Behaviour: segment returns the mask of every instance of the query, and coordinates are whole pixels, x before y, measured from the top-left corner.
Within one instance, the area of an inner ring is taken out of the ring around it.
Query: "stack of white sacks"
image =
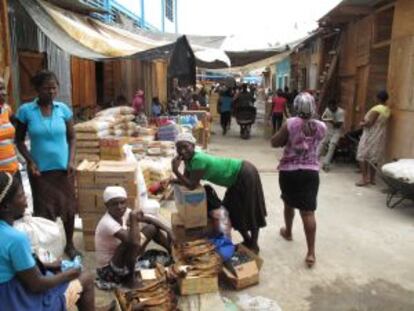
[[[100,161],[99,139],[114,136],[119,137],[130,136],[135,132],[137,127],[133,120],[134,119],[133,108],[126,106],[119,106],[121,107],[108,108],[97,113],[95,118],[89,121],[81,123],[75,125],[76,137],[76,160],[79,161],[86,159],[90,161]]]

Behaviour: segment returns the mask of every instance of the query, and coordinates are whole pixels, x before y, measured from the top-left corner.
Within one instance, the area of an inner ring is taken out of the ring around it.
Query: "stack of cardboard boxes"
[[[208,237],[211,227],[208,221],[207,208],[207,201],[206,194],[203,187],[200,187],[194,190],[189,190],[183,186],[175,185],[174,189],[175,201],[177,212],[172,214],[171,218],[172,230],[175,236],[177,243],[183,243]],[[180,279],[179,284],[180,294],[185,295],[200,294],[218,291],[218,276],[213,277],[195,277]]]
[[[176,185],[174,187],[175,203],[177,212],[172,214],[171,218],[172,230],[176,238],[179,243],[191,241],[208,236],[209,226],[208,226],[207,203],[206,194],[203,187],[200,187],[192,191],[182,186]]]
[[[94,251],[94,237],[96,227],[100,219],[106,213],[106,208],[102,198],[103,192],[107,186],[113,186],[117,185],[122,186],[126,189],[128,196],[128,206],[131,208],[138,206],[138,198],[137,169],[137,165],[121,161],[106,161],[90,162],[85,160],[77,167],[77,190],[79,205],[79,211],[83,224],[83,237],[85,250],[90,251]]]

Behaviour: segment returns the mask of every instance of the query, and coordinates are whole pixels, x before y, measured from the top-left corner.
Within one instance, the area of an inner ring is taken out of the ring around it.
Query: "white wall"
[[[175,22],[176,21],[172,22],[164,16],[165,24],[165,32],[174,33],[175,33]],[[175,16],[174,17],[175,19]]]
[[[144,0],[144,17],[146,22],[153,26],[162,31],[162,22],[161,18],[162,10],[162,0]]]
[[[116,0],[118,3],[122,5],[133,13],[140,17],[141,15],[141,1],[139,0]]]

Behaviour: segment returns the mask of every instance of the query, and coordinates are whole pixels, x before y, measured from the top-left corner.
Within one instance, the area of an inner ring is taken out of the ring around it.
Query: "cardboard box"
[[[219,292],[218,277],[216,276],[214,277],[209,277],[205,278],[195,277],[180,279],[178,281],[179,289],[181,295],[188,295],[201,294]]]
[[[241,253],[251,258],[251,261],[241,264],[235,267],[233,267],[226,263],[223,268],[223,278],[229,283],[237,290],[243,289],[248,287],[259,283],[259,273],[261,268],[263,264],[263,259],[241,244],[237,245],[236,253]]]
[[[186,229],[202,227],[207,227],[207,205],[206,194],[204,188],[200,187],[194,190],[189,190],[184,187],[179,185],[175,185],[174,190],[176,208],[177,208],[179,215],[183,222]]]
[[[84,249],[87,251],[95,251],[95,234],[90,232],[84,232],[83,235]]]
[[[78,201],[79,211],[80,213],[88,211],[92,211],[96,209],[96,195],[92,192],[83,191],[79,190],[78,193]]]
[[[208,221],[208,223],[206,227],[195,228],[187,229],[184,227],[184,223],[181,219],[178,213],[171,213],[171,220],[172,230],[177,242],[182,243],[192,241],[199,239],[208,237],[213,230],[212,225],[213,227],[212,221]]]
[[[128,140],[125,138],[116,137],[112,137],[110,138],[104,138],[100,140],[100,155],[102,160],[111,160],[120,161],[125,160],[125,154],[123,149],[124,145],[128,143]]]
[[[96,162],[92,162],[87,160],[84,160],[78,165],[76,173],[76,178],[78,185],[90,184],[94,184],[95,182],[95,174],[94,172],[96,168],[97,164]]]
[[[100,186],[102,188],[115,185],[123,186],[126,190],[128,194],[135,197],[138,196],[138,188],[136,183],[137,177],[137,165],[129,163],[122,161],[100,161],[95,171],[95,184]]]
[[[96,230],[96,228],[99,222],[104,215],[106,213],[102,212],[104,213],[83,213],[81,216],[82,222],[82,226],[83,232],[92,234],[93,233],[94,234]]]

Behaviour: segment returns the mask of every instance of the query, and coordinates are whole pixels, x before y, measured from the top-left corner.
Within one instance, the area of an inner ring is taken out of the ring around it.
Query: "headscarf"
[[[310,94],[306,92],[301,92],[295,97],[294,102],[294,108],[298,116],[304,120],[302,130],[305,135],[310,136],[314,134],[316,130],[316,126],[314,122],[310,122],[314,116],[316,111],[315,102],[314,97]]]
[[[180,133],[176,138],[175,142],[177,143],[180,142],[187,142],[193,144],[197,143],[196,142],[196,140],[192,134],[188,132],[183,132],[185,133]]]
[[[122,198],[126,199],[127,198],[127,194],[125,189],[123,187],[117,186],[109,186],[104,190],[103,197],[104,203],[106,203],[112,199],[117,198]]]
[[[297,113],[297,115],[303,119],[310,119],[315,115],[316,109],[315,101],[314,97],[310,94],[306,92],[301,92],[295,97],[294,102],[294,108]]]
[[[13,183],[13,176],[9,173],[5,173],[7,172],[3,173],[7,176],[7,181],[5,187],[3,189],[0,193],[0,205],[4,199],[7,195]]]

